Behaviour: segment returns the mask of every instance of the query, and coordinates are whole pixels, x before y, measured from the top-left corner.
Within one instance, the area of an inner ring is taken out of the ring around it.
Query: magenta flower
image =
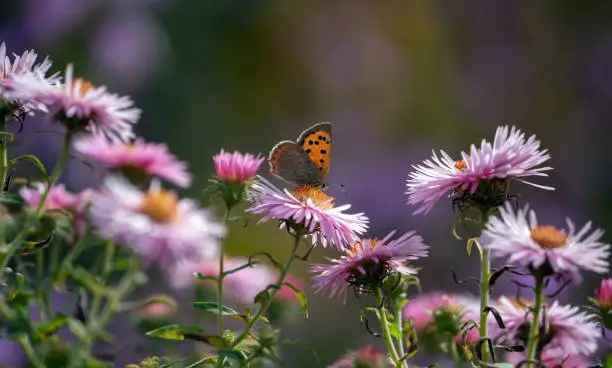
[[[385,368],[393,366],[387,363],[387,357],[377,348],[374,346],[368,345],[363,347],[356,351],[350,351],[327,368],[353,368],[357,367],[362,368]]]
[[[612,279],[603,279],[599,287],[595,291],[595,299],[598,306],[603,310],[612,310]]]
[[[508,262],[535,269],[549,266],[553,273],[565,274],[577,282],[581,281],[580,270],[587,270],[599,273],[607,273],[609,264],[608,259],[610,245],[600,242],[603,230],[595,230],[590,235],[591,223],[587,223],[581,230],[576,231],[574,224],[568,219],[567,224],[568,230],[560,230],[552,226],[539,226],[534,211],[529,211],[527,206],[515,213],[511,205],[507,204],[504,208],[500,208],[500,216],[491,218],[483,237],[488,240],[484,245],[491,250],[492,257],[507,257]]]
[[[160,189],[155,181],[148,192],[142,192],[124,180],[111,177],[106,180],[104,190],[92,200],[91,219],[101,236],[110,238],[130,248],[147,262],[165,266],[173,265],[182,260],[189,259],[211,259],[218,255],[218,238],[225,236],[225,227],[212,218],[208,211],[200,209],[191,200],[180,199],[172,192]]]
[[[89,136],[78,139],[73,145],[77,153],[86,158],[92,159],[110,169],[121,170],[128,177],[134,176],[139,178],[143,177],[158,177],[181,187],[188,187],[191,181],[191,177],[187,170],[187,165],[179,160],[169,152],[168,147],[162,143],[146,143],[141,138],[130,144],[120,142],[110,142],[102,136]]]
[[[449,192],[459,190],[474,194],[481,185],[485,182],[498,179],[505,180],[517,180],[540,188],[552,190],[554,188],[539,185],[525,181],[523,178],[533,176],[548,176],[543,172],[553,168],[547,167],[538,167],[550,158],[546,150],[541,150],[539,141],[533,136],[525,140],[525,134],[518,129],[505,126],[497,129],[493,144],[483,140],[479,149],[473,144],[469,153],[461,152],[461,160],[456,161],[442,150],[439,158],[434,151],[432,159],[424,161],[423,165],[413,166],[414,171],[409,174],[407,186],[408,203],[412,205],[421,205],[414,214],[427,213],[439,199]]]
[[[567,355],[560,358],[558,352],[552,352],[552,358],[550,351],[544,350],[541,357],[541,361],[546,367],[559,368],[579,368],[588,367],[595,363],[589,361],[586,357],[578,355]],[[525,353],[508,353],[506,356],[506,362],[513,364],[517,364],[527,359]]]
[[[11,83],[12,95],[18,98],[33,100],[45,104],[52,114],[70,129],[104,136],[114,142],[119,141],[126,142],[134,137],[133,126],[139,119],[141,111],[133,106],[132,100],[128,97],[109,93],[105,86],[95,87],[90,83],[80,78],[73,78],[73,68],[70,64],[65,71],[65,84],[56,83],[50,84],[38,75],[26,74],[13,77]]]
[[[251,206],[245,211],[255,214],[263,215],[260,223],[272,220],[281,220],[281,227],[290,226],[298,226],[308,231],[312,238],[314,244],[319,244],[325,247],[329,244],[339,249],[358,240],[358,235],[364,233],[367,229],[368,218],[362,213],[354,214],[343,213],[352,206],[346,205],[334,207],[333,198],[329,196],[318,187],[304,186],[296,188],[292,193],[285,189],[281,191],[265,179],[261,178],[250,186],[250,196]]]
[[[597,341],[600,336],[600,332],[593,320],[595,316],[579,311],[578,307],[560,305],[556,300],[552,305],[543,308],[546,315],[546,330],[540,340],[548,342],[544,348],[548,353],[549,358],[554,359],[558,358],[562,359],[569,355],[589,355],[597,350]],[[506,326],[503,335],[510,343],[527,345],[526,331],[529,331],[533,318],[533,313],[527,311],[525,303],[510,300],[506,297],[501,297],[496,306],[502,316]]]
[[[225,182],[231,182],[244,183],[254,178],[264,159],[263,157],[253,155],[248,153],[244,154],[236,151],[232,153],[221,150],[221,152],[213,157],[213,158],[217,180]]]
[[[365,239],[357,241],[349,248],[344,249],[344,254],[338,259],[327,258],[332,264],[316,264],[311,267],[311,271],[318,274],[313,277],[314,289],[318,292],[329,292],[332,297],[337,294],[344,295],[349,286],[356,286],[362,288],[369,288],[374,284],[378,285],[391,272],[398,272],[402,274],[416,274],[416,269],[408,266],[405,262],[428,256],[428,246],[423,243],[422,238],[413,232],[409,232],[396,239],[392,240],[393,231],[382,240],[372,239]]]
[[[256,295],[270,284],[275,284],[277,280],[277,275],[273,270],[262,264],[255,264],[251,267],[247,267],[239,271],[227,275],[224,279],[224,298],[243,304],[252,304]],[[192,287],[199,283],[202,285],[210,285],[211,288],[217,285],[211,280],[198,280],[193,273],[200,273],[205,276],[210,276],[217,277],[219,274],[219,264],[218,260],[208,260],[200,261],[186,260],[177,264],[171,271],[169,275],[169,279],[172,286],[176,289],[183,289]],[[234,269],[247,264],[249,259],[238,257],[227,257],[224,261],[224,270],[226,271]]]
[[[12,62],[10,57],[6,53],[6,47],[3,42],[0,46],[0,99],[8,102],[16,110],[21,110],[26,113],[31,114],[33,110],[39,110],[46,111],[44,104],[34,102],[27,98],[23,99],[15,97],[15,88],[13,84],[13,79],[26,75],[31,75],[40,79],[42,83],[50,84],[57,82],[58,78],[57,73],[48,77],[45,75],[53,63],[47,57],[41,62],[37,64],[37,53],[33,50],[26,51],[21,55],[14,55],[14,59]]]

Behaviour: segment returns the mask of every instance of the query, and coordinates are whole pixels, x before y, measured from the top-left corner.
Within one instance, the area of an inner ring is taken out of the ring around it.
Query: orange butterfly
[[[272,173],[291,184],[315,186],[325,188],[330,167],[330,162],[332,143],[332,131],[330,123],[319,123],[307,129],[301,133],[296,142],[288,141],[282,141],[274,146],[269,155],[270,169]]]

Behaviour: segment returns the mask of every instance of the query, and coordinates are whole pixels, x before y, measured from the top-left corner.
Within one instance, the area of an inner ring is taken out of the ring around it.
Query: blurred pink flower
[[[603,279],[599,287],[595,291],[595,300],[600,309],[604,311],[612,310],[612,279]]]
[[[254,178],[264,159],[263,157],[253,155],[248,153],[244,154],[236,151],[232,153],[221,150],[221,152],[213,157],[214,164],[215,168],[216,176],[219,181],[244,183]]]
[[[567,355],[561,358],[554,351],[551,358],[551,352],[548,350],[544,350],[541,357],[541,361],[546,367],[563,368],[582,368],[591,366],[593,363],[588,361],[586,357],[578,355]],[[517,364],[527,359],[525,353],[509,353],[505,355],[506,363]]]
[[[46,111],[44,104],[33,102],[28,98],[19,98],[14,95],[14,91],[13,78],[28,75],[34,76],[40,79],[41,83],[45,83],[49,85],[58,81],[58,73],[51,76],[45,76],[52,64],[48,57],[38,64],[36,63],[38,55],[34,50],[25,51],[22,55],[14,55],[14,59],[11,63],[10,57],[6,55],[6,46],[3,42],[0,46],[0,100],[4,100],[14,105],[15,110],[23,109],[25,113],[32,113],[32,110],[39,110]]]
[[[406,265],[405,262],[428,256],[428,246],[423,243],[422,238],[413,232],[409,232],[391,241],[394,231],[381,240],[373,239],[364,239],[353,243],[351,247],[344,249],[344,254],[338,259],[327,258],[332,264],[316,264],[311,267],[311,272],[318,273],[313,278],[314,288],[317,292],[324,291],[329,292],[331,297],[337,294],[343,295],[350,286],[363,286],[382,281],[390,272],[398,272],[404,274],[415,274],[416,270]]]
[[[94,160],[110,169],[124,170],[128,173],[135,171],[146,176],[155,176],[164,179],[181,187],[188,187],[191,181],[191,177],[187,170],[187,165],[183,162],[177,160],[175,156],[170,153],[167,146],[162,143],[147,143],[141,139],[136,139],[133,143],[111,142],[100,136],[89,136],[78,139],[74,144],[74,148],[81,156]]]
[[[90,211],[92,222],[101,236],[110,238],[130,248],[147,262],[165,266],[169,266],[186,259],[208,259],[216,257],[218,253],[218,238],[225,236],[225,228],[213,218],[208,211],[201,209],[191,200],[178,198],[174,193],[160,188],[154,182],[148,192],[142,192],[123,179],[112,177],[105,180],[104,190],[94,197]]]
[[[244,304],[252,304],[257,293],[261,291],[271,284],[275,284],[277,280],[277,275],[272,269],[262,264],[256,264],[228,275],[224,278],[224,297],[236,302]],[[177,289],[184,289],[189,287],[193,287],[199,283],[213,287],[216,285],[211,280],[200,280],[195,277],[194,273],[200,273],[205,276],[212,276],[217,277],[219,274],[219,260],[214,260],[196,261],[187,259],[174,266],[169,274],[169,280],[172,286]],[[246,265],[249,259],[238,257],[227,257],[224,261],[224,271],[228,271]]]
[[[386,355],[382,353],[376,346],[366,345],[361,348],[357,351],[352,351],[348,353],[327,368],[381,368],[392,367],[392,365],[388,364]]]
[[[573,223],[568,218],[567,222],[568,230],[559,230],[552,226],[539,226],[534,211],[529,211],[527,206],[515,213],[511,205],[507,204],[504,208],[500,208],[500,215],[490,219],[483,237],[488,238],[484,245],[490,249],[493,257],[507,257],[509,262],[532,268],[550,267],[553,272],[566,274],[577,282],[581,280],[580,271],[587,270],[599,273],[607,273],[609,264],[608,259],[610,245],[600,242],[603,230],[595,230],[589,235],[591,228],[591,223],[587,223],[582,229],[577,232]]]
[[[45,104],[52,114],[69,128],[78,131],[84,131],[106,137],[114,142],[119,141],[125,142],[134,137],[133,126],[140,118],[141,111],[133,106],[132,100],[128,97],[109,93],[105,86],[96,87],[81,78],[73,79],[73,65],[68,65],[65,75],[65,84],[57,82],[50,84],[41,76],[26,74],[12,78],[11,86],[12,90],[11,94],[17,98],[30,99]]]
[[[258,181],[251,185],[250,199],[251,205],[246,211],[250,213],[263,215],[260,223],[272,220],[281,220],[281,227],[297,225],[306,229],[312,237],[314,244],[320,244],[325,247],[329,244],[339,249],[358,240],[358,235],[364,233],[367,229],[368,218],[362,213],[354,214],[347,214],[343,211],[350,209],[350,204],[334,207],[333,198],[324,193],[320,188],[308,186],[302,186],[291,192],[286,189],[280,190],[261,176]]]
[[[423,165],[412,166],[415,170],[408,175],[407,187],[408,203],[412,205],[422,204],[415,212],[416,214],[429,212],[433,205],[448,192],[458,189],[469,192],[473,194],[484,181],[496,179],[510,179],[520,181],[540,188],[552,190],[553,188],[526,182],[522,178],[532,176],[548,176],[543,172],[553,168],[547,167],[537,167],[550,159],[547,150],[540,150],[540,142],[533,136],[526,140],[524,133],[514,127],[505,126],[497,128],[493,144],[483,140],[479,149],[473,144],[469,153],[461,152],[462,159],[458,161],[454,160],[446,152],[441,151],[441,159],[434,153],[432,159],[424,161]]]
[[[555,300],[552,305],[544,307],[547,328],[541,340],[548,341],[545,347],[550,359],[562,359],[569,355],[589,355],[597,350],[597,342],[600,336],[600,331],[593,321],[595,316],[580,311],[578,307],[566,305],[561,305]],[[502,336],[511,343],[527,344],[525,333],[529,329],[533,319],[533,313],[527,311],[526,303],[511,300],[503,295],[498,301],[496,306],[506,324],[506,329],[502,330]]]

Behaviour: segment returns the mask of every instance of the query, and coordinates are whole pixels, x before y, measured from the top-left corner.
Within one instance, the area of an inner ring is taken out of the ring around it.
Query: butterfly
[[[332,143],[332,128],[330,123],[319,123],[307,129],[300,134],[296,142],[288,141],[281,141],[272,148],[268,158],[271,173],[292,184],[316,186],[323,188],[326,186],[330,167],[330,162]]]

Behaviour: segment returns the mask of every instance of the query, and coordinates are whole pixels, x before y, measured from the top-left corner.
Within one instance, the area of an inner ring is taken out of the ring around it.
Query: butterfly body
[[[297,185],[306,185],[322,187],[326,186],[330,166],[330,162],[332,143],[332,132],[330,123],[319,123],[307,129],[301,133],[296,142],[288,141],[282,141],[275,145],[271,151],[268,159],[270,164],[270,169],[272,173],[289,183]]]

